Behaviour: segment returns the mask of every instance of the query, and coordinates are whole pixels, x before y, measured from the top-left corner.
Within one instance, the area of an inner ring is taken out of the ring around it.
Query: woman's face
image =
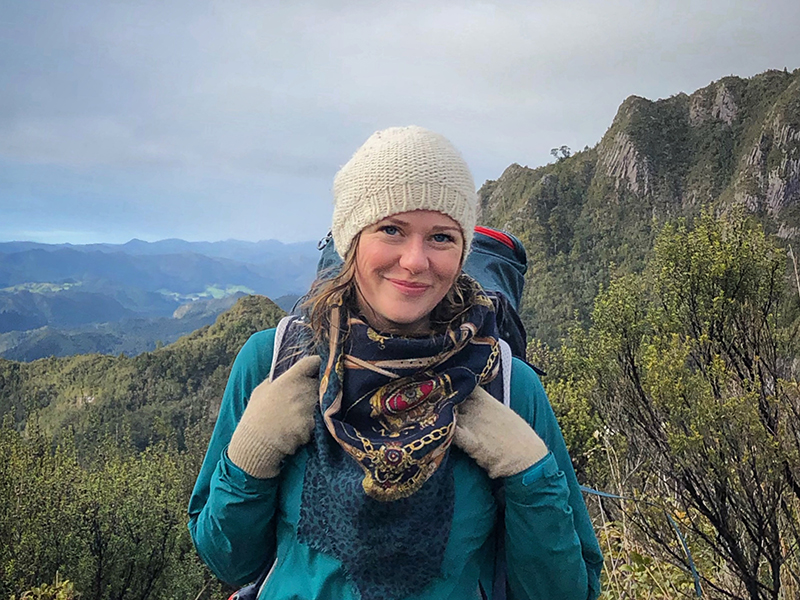
[[[358,305],[371,326],[381,332],[403,335],[425,334],[429,331],[429,316],[434,307],[440,302],[459,275],[465,239],[458,223],[446,215],[435,211],[419,210],[394,215],[362,230],[356,249],[355,270]]]

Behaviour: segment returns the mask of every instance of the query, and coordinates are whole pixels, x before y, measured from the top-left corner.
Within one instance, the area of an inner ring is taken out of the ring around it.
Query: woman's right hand
[[[301,446],[309,442],[314,425],[314,409],[319,400],[319,378],[320,356],[309,356],[301,359],[274,381],[266,380],[254,389],[243,414],[234,432],[227,450],[228,456],[234,464],[253,477],[264,479],[278,476],[283,458],[292,454]]]

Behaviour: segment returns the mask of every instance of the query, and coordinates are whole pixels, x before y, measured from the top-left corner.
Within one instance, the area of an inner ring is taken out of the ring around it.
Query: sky
[[[421,125],[447,136],[465,156],[478,187],[513,163],[536,167],[553,160],[549,150],[565,144],[575,150],[598,144],[621,104],[630,94],[655,99],[692,92],[730,74],[748,78],[767,69],[800,69],[800,4],[797,0],[727,1],[580,0],[509,2],[270,0],[253,1],[159,0],[116,1],[0,0],[0,241],[27,240],[51,243],[122,243],[130,239],[243,240],[277,239],[285,242],[318,239],[328,231],[332,209],[331,183],[336,172],[373,131],[396,125]]]

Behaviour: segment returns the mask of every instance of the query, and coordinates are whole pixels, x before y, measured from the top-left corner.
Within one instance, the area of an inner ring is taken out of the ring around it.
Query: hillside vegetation
[[[252,333],[275,325],[284,312],[266,297],[248,296],[239,300],[232,309],[222,314],[212,326],[204,327],[168,346],[133,357],[92,354],[71,357],[42,359],[29,363],[0,360],[0,416],[10,413],[16,426],[22,427],[33,414],[40,430],[57,437],[64,430],[75,431],[79,436],[99,434],[99,430],[123,426],[129,429],[134,444],[141,449],[159,438],[159,424],[165,425],[167,430],[180,436],[186,427],[212,419],[218,406],[232,361],[241,346]]]
[[[135,357],[92,355],[44,359],[28,363],[0,360],[0,499],[0,598],[66,577],[85,598],[109,599],[194,598],[202,589],[208,598],[230,594],[208,572],[195,555],[186,527],[186,507],[235,354],[253,332],[275,326],[284,312],[265,297],[244,297],[212,325],[201,329],[171,345]]]

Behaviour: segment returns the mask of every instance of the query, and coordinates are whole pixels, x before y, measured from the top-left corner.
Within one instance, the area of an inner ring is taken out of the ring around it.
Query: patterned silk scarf
[[[304,481],[298,535],[302,542],[339,559],[364,600],[397,600],[418,592],[439,575],[452,521],[454,494],[452,466],[447,460],[455,429],[454,409],[479,385],[487,386],[498,398],[500,355],[493,304],[474,281],[463,275],[458,282],[473,302],[460,323],[447,332],[423,338],[408,338],[379,334],[360,317],[349,314],[338,300],[332,308],[330,346],[318,349],[322,357],[319,412]]]

